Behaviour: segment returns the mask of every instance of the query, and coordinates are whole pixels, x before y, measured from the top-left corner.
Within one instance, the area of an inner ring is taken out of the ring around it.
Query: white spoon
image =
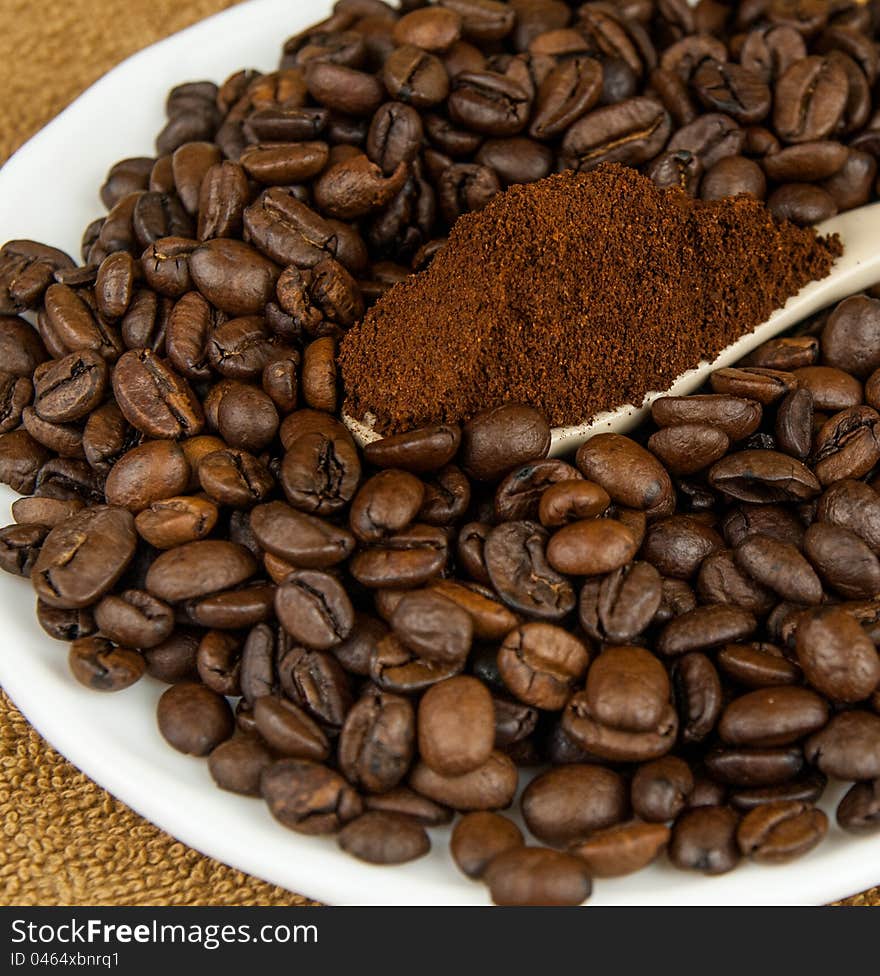
[[[550,455],[559,455],[575,449],[596,433],[609,432],[626,433],[645,419],[654,400],[662,396],[681,396],[693,393],[703,385],[711,372],[734,364],[763,343],[788,329],[817,311],[880,282],[880,201],[842,214],[819,224],[817,230],[824,235],[837,233],[844,245],[844,253],[834,264],[830,274],[822,280],[810,282],[765,322],[727,347],[711,362],[706,361],[680,375],[667,391],[649,391],[641,405],[625,404],[598,414],[582,425],[552,428]],[[367,425],[347,415],[343,415],[343,420],[360,446],[380,439],[381,435]]]

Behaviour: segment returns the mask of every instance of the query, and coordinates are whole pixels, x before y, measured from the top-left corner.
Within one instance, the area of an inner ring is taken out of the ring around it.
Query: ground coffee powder
[[[825,239],[772,216],[763,204],[747,195],[713,202],[696,201],[676,189],[662,191],[636,171],[611,163],[586,174],[565,172],[529,185],[512,186],[480,212],[462,216],[428,269],[393,287],[342,340],[339,357],[349,415],[373,422],[377,430],[390,432],[438,421],[462,421],[481,409],[507,401],[527,402],[545,412],[553,425],[575,424],[622,403],[640,404],[646,392],[666,389],[676,377],[755,328],[808,281],[826,276],[841,247],[838,238]]]

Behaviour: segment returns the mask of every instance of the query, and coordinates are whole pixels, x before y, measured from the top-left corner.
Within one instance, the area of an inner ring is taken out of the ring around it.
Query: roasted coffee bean
[[[408,787],[400,786],[381,794],[367,794],[364,798],[365,809],[400,814],[426,827],[445,825],[451,821],[453,815],[451,810],[420,795]]]
[[[603,514],[610,504],[610,498],[606,490],[594,483],[583,479],[564,479],[548,485],[541,494],[538,511],[539,520],[546,528],[553,528],[572,522],[599,516]]]
[[[315,432],[303,434],[288,446],[281,468],[280,481],[288,500],[295,509],[318,515],[325,515],[337,512],[354,497],[360,479],[361,469],[357,453],[350,441],[334,432]]]
[[[717,490],[739,501],[761,503],[807,501],[821,492],[820,483],[812,472],[796,459],[772,450],[745,450],[728,456],[711,467],[708,476],[709,483]]]
[[[329,743],[325,734],[317,723],[310,718],[301,708],[289,701],[269,695],[261,695],[254,702],[254,715],[257,731],[274,752],[280,755],[320,762],[329,756]]]
[[[586,688],[569,699],[563,714],[562,727],[576,743],[593,754],[612,761],[646,761],[663,755],[672,748],[678,729],[678,717],[670,701],[671,691],[669,679],[660,661],[646,649],[634,646],[615,646],[607,649],[592,664],[587,675]]]
[[[843,115],[848,93],[847,74],[838,62],[819,56],[808,56],[793,62],[781,76],[776,84],[773,123],[777,132],[787,143],[801,143],[822,139],[834,132]]]
[[[383,690],[401,694],[408,694],[422,691],[431,686],[455,675],[461,671],[463,665],[447,665],[433,664],[423,659],[404,645],[396,635],[388,633],[378,638],[371,652],[368,674],[374,683]]]
[[[373,810],[365,813],[342,828],[339,835],[339,844],[342,849],[360,859],[373,864],[399,864],[414,860],[427,854],[430,848],[430,840],[424,828],[408,817],[392,813]]]
[[[496,481],[518,466],[545,457],[550,445],[550,430],[545,418],[531,407],[513,404],[507,404],[478,414],[464,426],[462,433],[460,461],[465,473],[480,481]]]
[[[737,828],[737,842],[743,855],[759,863],[779,864],[795,859],[809,852],[824,838],[828,828],[828,820],[824,813],[803,802],[792,800],[761,805],[747,813]]]
[[[660,458],[668,471],[679,476],[693,474],[708,467],[726,454],[730,442],[726,433],[718,428],[706,425],[686,424],[663,428],[651,436],[648,442],[649,450]]]
[[[14,524],[0,529],[0,568],[12,574],[29,577],[40,551],[41,545],[49,531],[49,527],[44,525],[26,524]]]
[[[82,501],[75,499],[64,500],[40,497],[30,497],[18,498],[12,503],[11,510],[13,517],[18,524],[29,524],[52,528],[81,509],[85,505]]]
[[[424,484],[413,475],[405,471],[390,469],[375,475],[363,484],[352,502],[349,518],[352,530],[359,540],[366,543],[377,542],[386,536],[406,528],[415,518],[423,502],[425,491]]]
[[[798,603],[811,605],[821,603],[823,595],[822,584],[810,564],[793,545],[762,535],[752,535],[739,544],[732,553],[738,567],[758,583],[775,592],[783,599]]]
[[[796,642],[798,659],[809,683],[833,700],[839,702],[857,702],[867,699],[880,683],[880,659],[872,641],[864,632],[854,617],[841,608],[827,607],[804,615],[799,620],[796,631]]]
[[[174,627],[174,615],[170,607],[162,601],[141,590],[127,590],[118,595],[106,595],[94,608],[95,620],[103,635],[118,644],[139,649],[156,647],[169,637]]]
[[[339,643],[349,636],[354,624],[354,612],[349,599],[337,580],[325,573],[313,570],[298,570],[289,576],[277,590],[275,608],[282,625],[290,635],[307,646],[317,649],[327,649]]]
[[[762,406],[754,400],[722,394],[709,394],[684,397],[660,397],[653,402],[651,409],[654,421],[662,428],[696,424],[710,426],[726,434],[731,441],[740,440],[755,432],[760,424],[762,416]]]
[[[491,591],[472,584],[466,585],[453,580],[440,579],[429,584],[430,591],[441,596],[468,614],[471,620],[473,634],[476,639],[492,641],[503,639],[517,624],[518,618],[499,601],[494,596]]]
[[[141,678],[145,670],[144,658],[135,650],[115,645],[111,640],[98,636],[90,636],[77,639],[71,645],[68,659],[71,672],[80,683],[93,690],[108,692],[115,692],[129,687]]]
[[[349,532],[320,518],[297,511],[284,503],[278,501],[255,507],[251,512],[250,525],[260,546],[303,569],[325,569],[346,559],[355,549],[355,540]]]
[[[575,600],[574,590],[570,583],[550,566],[545,550],[547,539],[546,530],[536,523],[525,521],[506,523],[494,529],[485,541],[484,556],[489,577],[502,600],[514,610],[549,620],[561,619],[574,608]],[[620,525],[618,535],[631,549],[633,536]]]
[[[752,688],[765,688],[798,683],[801,677],[800,668],[793,662],[788,660],[779,648],[770,643],[753,643],[749,644],[728,644],[717,653],[716,661],[721,670],[739,683]]]
[[[790,336],[766,341],[743,360],[748,365],[786,372],[816,364],[819,354],[819,340],[814,336]]]
[[[562,159],[566,167],[582,172],[591,170],[602,163],[613,162],[634,166],[649,161],[662,149],[671,132],[671,118],[660,103],[645,97],[634,97],[590,111],[567,129],[562,144]]]
[[[117,582],[134,555],[136,539],[132,515],[123,509],[105,506],[97,506],[79,511],[52,529],[44,541],[31,574],[32,583],[39,597],[48,605],[62,609],[76,609],[92,605]]]
[[[871,470],[880,458],[880,415],[872,407],[856,406],[839,412],[825,422],[816,435],[815,444],[814,469],[819,481],[826,486],[842,479],[859,478]]]
[[[212,630],[205,633],[200,642],[196,659],[197,672],[203,684],[219,694],[237,698],[241,692],[239,678],[241,654],[241,639],[235,635],[216,630]]]
[[[126,420],[135,428],[150,437],[174,439],[199,434],[204,422],[204,417],[199,403],[186,381],[171,370],[166,363],[146,348],[125,353],[116,364],[112,375],[113,391],[119,408]]]
[[[408,528],[384,539],[381,544],[357,553],[350,562],[349,569],[353,577],[360,583],[369,588],[405,587],[410,588],[422,585],[441,573],[448,559],[447,538],[441,529],[416,523]]]
[[[710,875],[723,874],[733,869],[741,858],[736,838],[738,823],[737,815],[727,806],[704,806],[684,812],[673,825],[668,850],[669,857],[673,865],[683,870],[695,870]]]
[[[363,808],[361,799],[339,774],[325,766],[306,760],[289,758],[276,761],[262,772],[260,790],[273,816],[283,825],[298,832],[308,834],[321,834],[334,833],[347,823],[361,815]]]
[[[455,863],[463,873],[472,878],[481,878],[493,859],[503,853],[524,846],[524,841],[521,830],[510,820],[499,814],[486,811],[478,811],[466,814],[458,820],[453,830],[450,842],[450,850]]]
[[[591,519],[571,523],[556,531],[547,543],[546,552],[547,561],[552,569],[567,575],[597,576],[613,572],[628,564],[635,556],[638,549],[638,543],[631,530],[621,523],[612,519]]]
[[[554,625],[543,623],[527,623],[510,632],[502,644],[498,654],[498,667],[504,684],[516,698],[526,704],[547,710],[558,710],[564,707],[576,683],[586,671],[590,657],[588,647],[573,635]]]
[[[169,549],[205,538],[213,530],[218,518],[218,508],[209,498],[182,496],[168,498],[155,502],[138,513],[135,519],[135,527],[142,538],[157,549]]]
[[[807,759],[827,775],[846,780],[863,780],[876,779],[880,773],[880,716],[864,711],[847,711],[833,716],[824,729],[814,734],[806,741],[804,749]]]
[[[562,767],[543,773],[531,781],[524,791],[521,802],[523,817],[530,831],[541,841],[556,846],[566,846],[583,840],[594,831],[621,822],[628,813],[629,801],[623,779],[613,771],[594,765],[575,764]]]
[[[255,582],[239,588],[207,596],[188,604],[186,611],[192,621],[202,626],[226,630],[238,630],[259,624],[269,619],[273,613],[274,594],[275,588],[270,584]]]
[[[691,769],[683,760],[673,756],[667,756],[639,767],[634,776],[631,785],[631,800],[633,812],[643,820],[656,823],[672,821],[685,809],[694,787],[694,777]]]
[[[397,468],[418,474],[440,470],[453,459],[461,443],[461,429],[455,425],[444,424],[421,428],[404,433],[390,435],[367,445],[364,450],[364,457],[369,464],[381,468]]]
[[[539,905],[550,906],[579,905],[589,897],[592,888],[587,865],[580,859],[571,855],[549,849],[522,846],[508,850],[494,857],[483,873],[483,880],[488,884],[493,901],[498,905]]]
[[[802,771],[804,763],[804,752],[798,747],[781,748],[738,748],[716,749],[706,754],[704,762],[708,773],[716,781],[736,787],[774,786],[790,781]]]
[[[473,634],[473,620],[469,613],[437,592],[416,590],[403,596],[392,614],[390,622],[395,633],[407,647],[426,660],[433,663],[455,665],[462,664],[470,651]]]
[[[338,661],[330,654],[301,647],[293,647],[285,651],[290,641],[281,631],[278,644],[281,648],[277,667],[281,688],[290,699],[303,707],[324,726],[336,731],[341,727],[352,704],[352,698],[349,680]]]
[[[243,316],[259,314],[272,296],[279,271],[275,265],[249,245],[232,239],[206,240],[189,254],[189,269],[193,282],[205,298],[213,305],[230,315]]]
[[[717,670],[708,657],[700,653],[691,652],[676,660],[672,670],[672,678],[675,700],[681,723],[681,738],[684,743],[702,742],[714,730],[722,709],[723,701],[723,691]]]
[[[880,780],[876,780],[854,784],[840,802],[837,809],[836,818],[840,827],[851,833],[867,833],[877,830],[880,825]]]
[[[157,501],[180,494],[186,490],[190,479],[190,468],[183,451],[177,442],[160,440],[146,442],[124,454],[113,466],[108,473],[105,485],[107,502],[136,513],[145,509]]]
[[[684,613],[667,623],[660,635],[656,647],[661,654],[675,656],[693,651],[707,649],[749,638],[756,628],[756,620],[752,614],[742,608],[719,605],[699,606]]]
[[[735,699],[723,710],[717,729],[723,742],[735,746],[772,747],[788,745],[823,727],[828,719],[828,707],[824,700],[808,689],[789,686],[757,689]]]
[[[880,591],[880,562],[867,545],[853,532],[848,529],[825,523],[814,523],[806,532],[804,542],[804,552],[831,589],[848,599],[873,599]]]
[[[570,852],[585,862],[591,876],[603,878],[623,876],[642,869],[657,859],[665,849],[670,837],[670,829],[664,825],[632,822],[613,826],[593,832],[590,837],[570,848]]]
[[[226,590],[244,582],[256,572],[255,559],[245,547],[225,540],[199,540],[169,549],[159,555],[152,563],[146,577],[146,589],[154,595],[170,603],[182,602]]]
[[[494,810],[507,807],[513,799],[517,784],[517,773],[515,765],[506,755],[494,750],[487,760],[480,766],[464,774],[447,776],[436,772],[422,762],[416,764],[410,776],[410,785],[419,793],[437,802],[461,811]]]
[[[96,352],[86,350],[82,352],[73,352],[61,359],[50,362],[39,372],[34,385],[34,408],[41,419],[51,423],[65,423],[81,419],[101,403],[107,386],[108,372],[105,360]]]
[[[272,753],[257,737],[249,735],[238,735],[219,744],[208,756],[208,768],[217,786],[228,791],[248,796],[260,796],[260,780],[263,772],[273,761]]]
[[[36,612],[38,623],[49,636],[56,640],[73,641],[94,635],[98,629],[91,610],[86,608],[76,609],[64,609],[52,607],[38,598]]]
[[[823,359],[828,365],[847,372],[858,378],[864,379],[880,366],[880,301],[862,295],[857,295],[846,299],[835,307],[822,331],[821,338]]]
[[[340,767],[349,781],[356,786],[371,792],[383,793],[397,786],[408,771],[414,752],[416,731],[414,709],[406,698],[368,687],[359,700],[348,713],[339,740],[339,757]]]
[[[152,648],[144,649],[143,654],[146,664],[147,673],[161,681],[171,684],[183,681],[198,681],[197,656],[201,633],[187,628],[178,628],[164,641]]]
[[[496,491],[494,503],[494,513],[497,521],[510,521],[528,519],[534,520],[538,515],[540,500],[545,490],[558,482],[576,480],[579,476],[577,470],[564,462],[554,459],[546,459],[527,463],[514,469],[500,483]]]
[[[246,451],[235,449],[213,451],[201,459],[198,466],[198,475],[201,488],[218,504],[241,508],[260,503],[270,493],[275,483],[272,474],[263,462]]]
[[[642,548],[643,558],[666,577],[689,579],[695,575],[704,559],[723,548],[723,541],[714,529],[686,516],[677,515],[654,522],[647,530]]]
[[[613,501],[621,505],[643,511],[650,517],[669,514],[674,504],[674,491],[668,474],[655,457],[631,439],[617,434],[599,434],[588,441],[577,451],[577,465],[586,478],[597,483],[607,491]],[[628,474],[622,477],[624,469]]]
[[[773,593],[752,578],[737,565],[732,552],[728,550],[722,550],[709,554],[700,565],[696,587],[702,602],[706,604],[725,604],[741,608],[758,616],[762,616],[770,611],[776,601]]]
[[[662,579],[656,569],[647,562],[634,562],[611,573],[603,579],[586,581],[579,598],[579,621],[588,635],[598,641],[606,641],[610,643],[627,643],[633,640],[647,628],[656,615],[662,601]]]
[[[232,712],[225,698],[202,685],[189,682],[182,682],[167,689],[159,699],[157,715],[159,730],[168,743],[181,752],[197,756],[206,756],[218,745],[232,735],[233,729]]]
[[[419,703],[417,721],[419,752],[423,762],[434,772],[443,776],[458,776],[472,772],[485,764],[493,750],[495,734],[495,723],[492,699],[487,689],[478,679],[468,676],[457,676],[434,685],[428,689]]]

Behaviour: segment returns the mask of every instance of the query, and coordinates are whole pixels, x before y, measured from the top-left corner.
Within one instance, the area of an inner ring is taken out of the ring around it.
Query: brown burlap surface
[[[186,847],[143,819],[91,781],[44,742],[0,690],[0,905],[304,905],[307,899],[248,876]],[[238,0],[41,0],[2,0],[0,47],[0,162],[100,75],[132,52],[205,16],[233,5]],[[846,902],[851,905],[880,905],[879,887]]]

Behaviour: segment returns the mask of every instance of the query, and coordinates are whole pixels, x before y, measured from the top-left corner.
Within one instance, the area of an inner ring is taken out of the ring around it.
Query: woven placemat
[[[46,744],[0,689],[0,905],[299,905],[311,904],[304,898],[246,875],[186,847],[139,816],[95,784]],[[5,0],[0,42],[0,162],[110,67],[136,50],[203,17],[236,4],[237,0],[41,0]],[[849,905],[880,905],[880,887],[848,900]]]

